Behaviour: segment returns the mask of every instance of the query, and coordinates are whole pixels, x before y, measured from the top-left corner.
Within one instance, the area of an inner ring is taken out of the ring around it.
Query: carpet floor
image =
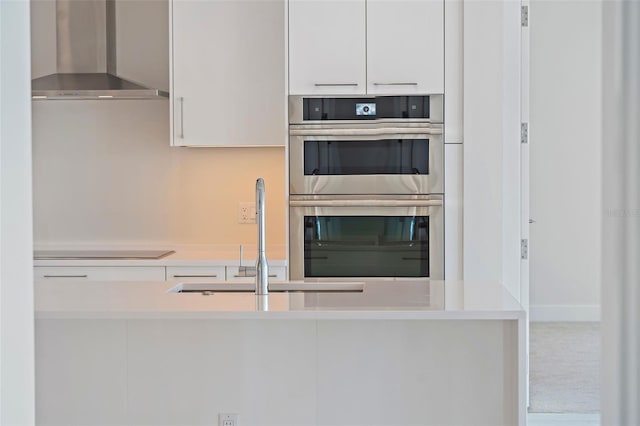
[[[529,412],[536,413],[598,413],[600,409],[599,365],[600,353],[600,322],[571,322],[543,323],[530,323],[530,405]]]

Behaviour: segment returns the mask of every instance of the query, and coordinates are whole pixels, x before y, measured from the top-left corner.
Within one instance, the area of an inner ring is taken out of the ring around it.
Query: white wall
[[[531,180],[531,216],[536,222],[531,225],[530,274],[531,320],[598,320],[600,299],[600,228],[601,132],[601,71],[602,3],[598,1],[532,1],[530,14],[531,30],[531,112],[530,136]]]
[[[168,46],[169,36],[169,11],[168,0],[117,0],[116,7],[116,35],[117,75],[135,82],[140,82],[150,87],[158,88],[167,91],[169,90],[169,50]]]
[[[255,178],[265,178],[267,193],[267,237],[269,245],[285,245],[285,148],[173,148],[169,146],[168,102],[163,100],[147,101],[47,101],[33,102],[34,231],[36,243],[89,243],[93,242],[142,244],[154,242],[184,244],[256,244],[256,225],[238,224],[238,203],[255,201]]]
[[[34,349],[31,196],[31,143],[29,28],[29,2],[20,0],[0,1],[0,425],[33,425],[35,421],[34,386]]]
[[[56,58],[57,53],[56,42],[56,22],[55,17],[56,5],[55,0],[31,0],[31,13],[30,17],[31,27],[31,66],[32,78],[36,78],[51,74],[56,72]]]

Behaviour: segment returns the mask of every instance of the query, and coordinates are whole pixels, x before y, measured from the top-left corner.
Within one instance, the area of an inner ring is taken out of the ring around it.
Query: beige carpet
[[[599,413],[600,396],[599,391],[600,326],[601,324],[596,322],[559,322],[555,323],[530,323],[530,412],[541,413]]]

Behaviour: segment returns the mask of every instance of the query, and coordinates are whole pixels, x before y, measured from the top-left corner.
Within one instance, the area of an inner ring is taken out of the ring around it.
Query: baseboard
[[[600,321],[600,305],[530,305],[530,322],[550,322],[573,321]]]

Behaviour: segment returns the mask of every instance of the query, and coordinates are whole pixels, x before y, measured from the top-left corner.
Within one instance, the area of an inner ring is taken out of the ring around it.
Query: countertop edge
[[[308,311],[304,312],[294,311],[285,312],[281,311],[265,311],[196,312],[57,312],[38,311],[35,315],[36,320],[90,319],[105,320],[137,320],[154,319],[177,320],[510,320],[517,321],[526,319],[523,311],[388,311],[362,310],[364,311]]]

